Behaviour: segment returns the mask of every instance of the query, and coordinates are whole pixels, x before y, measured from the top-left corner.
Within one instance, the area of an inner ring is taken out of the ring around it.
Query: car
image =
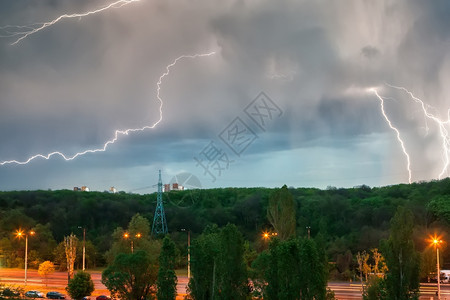
[[[25,294],[26,297],[33,298],[44,298],[44,294],[42,292],[34,290],[30,290],[32,291],[27,291]]]
[[[65,299],[65,296],[62,294],[58,292],[52,291],[51,291],[47,293],[46,296],[49,299]]]
[[[110,300],[110,297],[105,295],[99,295],[101,296],[97,296],[96,299],[97,300]]]

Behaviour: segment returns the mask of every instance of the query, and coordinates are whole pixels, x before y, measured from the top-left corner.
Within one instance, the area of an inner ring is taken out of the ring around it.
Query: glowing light
[[[380,101],[381,111],[383,116],[387,122],[389,126],[396,134],[397,139],[399,142],[401,146],[403,152],[406,157],[407,163],[408,180],[410,184],[412,181],[412,174],[410,165],[411,165],[410,161],[410,157],[406,149],[403,141],[400,134],[399,130],[395,127],[392,124],[385,111],[384,106],[384,98],[380,96],[376,89],[372,87],[369,91],[373,92]]]
[[[442,236],[432,235],[434,236],[429,236],[427,240],[426,241],[432,246],[437,247],[445,242],[442,240]]]
[[[42,23],[37,23],[25,26],[21,26],[7,25],[0,28],[0,29],[7,34],[0,37],[11,37],[20,36],[17,40],[10,44],[14,45],[18,43],[29,36],[38,32],[64,19],[73,18],[80,18],[88,16],[94,14],[113,8],[119,8],[132,3],[142,1],[140,0],[119,0],[102,7],[94,10],[81,13],[68,14],[64,14],[51,21],[46,22]]]
[[[24,231],[21,229],[17,229],[15,233],[16,237],[21,238],[24,236]]]
[[[189,55],[182,55],[177,58],[170,64],[166,66],[166,70],[159,78],[157,84],[157,91],[156,96],[160,104],[159,107],[159,118],[156,122],[151,125],[147,125],[140,128],[131,128],[123,130],[116,130],[114,134],[114,138],[104,143],[103,147],[95,149],[90,149],[79,152],[72,156],[68,156],[59,151],[55,151],[48,154],[38,154],[34,155],[27,159],[23,161],[11,160],[0,162],[0,166],[8,164],[16,164],[23,165],[27,164],[33,160],[37,158],[43,158],[47,160],[56,155],[61,157],[67,161],[73,160],[78,157],[90,153],[105,152],[109,145],[114,144],[119,138],[119,136],[126,135],[130,133],[139,132],[150,129],[154,129],[163,119],[163,113],[162,109],[163,105],[163,101],[160,95],[161,85],[164,78],[169,75],[170,69],[176,65],[180,60],[188,58],[192,59],[200,57],[205,57],[210,56],[215,54],[215,52],[209,52],[209,53]]]
[[[272,232],[264,231],[262,234],[262,238],[266,240],[269,239],[274,236],[277,236],[277,233],[276,232]]]

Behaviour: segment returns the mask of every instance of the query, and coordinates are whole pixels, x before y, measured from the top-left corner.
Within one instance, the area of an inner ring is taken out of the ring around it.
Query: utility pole
[[[85,271],[85,259],[86,255],[85,257],[86,243],[86,228],[84,227],[78,226],[79,229],[83,228],[83,243],[82,260],[82,270]]]
[[[181,231],[186,232],[187,230],[188,236],[188,253],[187,251],[188,258],[188,262],[187,271],[188,281],[190,278],[190,230],[188,229],[181,229]]]

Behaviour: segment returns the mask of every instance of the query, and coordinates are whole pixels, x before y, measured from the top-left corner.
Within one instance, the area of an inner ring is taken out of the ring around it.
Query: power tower
[[[157,203],[155,211],[153,223],[152,228],[152,233],[153,235],[166,234],[168,233],[168,229],[163,205],[162,194],[162,187],[161,170],[159,170],[159,176],[157,198]]]

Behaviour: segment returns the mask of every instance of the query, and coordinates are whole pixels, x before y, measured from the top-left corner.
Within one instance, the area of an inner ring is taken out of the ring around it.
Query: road
[[[45,279],[37,274],[37,270],[28,270],[27,275],[27,287],[24,286],[24,269],[10,269],[0,268],[0,282],[4,284],[22,286],[26,291],[34,289],[39,290],[45,293],[51,290],[60,292],[67,295],[65,288],[67,285],[67,272],[56,272],[50,275]],[[336,299],[343,300],[362,299],[361,294],[361,285],[356,283],[340,282],[329,282],[328,287],[335,292]],[[95,290],[91,296],[106,295],[110,295],[105,286],[101,283],[101,271],[88,271],[94,283]],[[438,299],[435,295],[437,288],[436,283],[421,284],[420,292],[421,292],[420,300]],[[186,288],[188,281],[186,276],[178,276],[178,280],[177,289],[178,295],[177,299],[182,300],[186,292]],[[450,284],[441,284],[441,300],[450,300]]]

